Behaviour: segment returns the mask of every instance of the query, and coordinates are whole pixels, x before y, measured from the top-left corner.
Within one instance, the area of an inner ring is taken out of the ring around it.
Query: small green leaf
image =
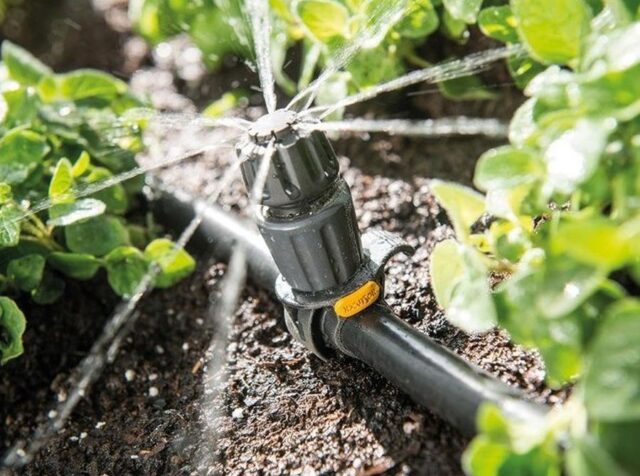
[[[122,184],[115,184],[91,195],[105,204],[109,212],[113,214],[120,215],[124,214],[128,209],[129,205],[129,201],[126,190]],[[112,178],[113,174],[106,168],[100,167],[93,167],[91,171],[86,177],[86,182],[90,184],[95,184],[104,182]]]
[[[18,184],[26,180],[27,178],[41,162],[50,149],[45,137],[32,131],[20,128],[16,128],[5,134],[0,140],[0,181],[10,184]]]
[[[591,18],[590,9],[583,0],[511,0],[511,6],[518,23],[517,30],[532,56],[545,63],[565,64],[577,59],[581,53],[583,41],[589,30],[589,23]]]
[[[161,288],[165,288],[174,284],[190,274],[195,268],[195,260],[183,249],[178,249],[176,244],[166,239],[156,239],[147,246],[144,252],[146,259],[159,265],[161,270],[155,279],[155,285]]]
[[[37,254],[31,254],[10,261],[7,268],[7,276],[18,288],[24,291],[31,291],[38,286],[42,279],[45,263],[45,258]]]
[[[0,363],[3,365],[13,358],[17,357],[23,353],[22,336],[26,327],[26,321],[23,314],[13,300],[3,295],[0,299]]]
[[[47,259],[49,264],[54,268],[60,271],[71,278],[81,280],[87,280],[92,278],[101,266],[101,261],[89,254],[84,254],[60,252],[52,252]]]
[[[20,83],[33,86],[38,84],[41,79],[45,77],[53,74],[52,70],[45,65],[24,49],[5,39],[2,43],[2,60],[8,71],[11,78]]]
[[[468,24],[472,24],[475,23],[482,4],[482,0],[443,0],[444,6],[454,19],[463,21]]]
[[[450,302],[446,310],[447,320],[457,327],[468,333],[479,333],[487,331],[496,326],[497,320],[496,309],[493,302],[487,276],[488,270],[477,250],[469,246],[460,246],[462,261],[464,265],[464,275],[453,289]]]
[[[136,248],[124,246],[115,249],[108,254],[105,258],[105,265],[107,272],[108,281],[114,291],[121,296],[130,296],[134,294],[136,289],[147,273],[149,268],[149,264],[144,255]]]
[[[90,155],[86,151],[82,151],[82,152],[77,160],[73,165],[72,170],[72,176],[75,178],[79,177],[87,171],[90,164]]]
[[[441,29],[446,36],[460,43],[465,43],[469,36],[468,31],[467,24],[462,20],[457,19],[452,16],[448,10],[445,10],[442,16]]]
[[[469,234],[470,228],[480,217],[484,213],[485,209],[484,197],[478,193],[467,187],[454,183],[449,183],[438,180],[431,180],[431,189],[437,199],[446,211],[451,221],[459,239],[464,240]]]
[[[246,100],[248,96],[247,92],[240,90],[225,92],[220,98],[216,100],[206,107],[202,113],[203,116],[213,118],[219,118],[233,109],[244,100]]]
[[[547,258],[546,265],[535,290],[536,298],[536,305],[539,313],[550,318],[558,318],[573,311],[602,286],[606,278],[606,273],[601,269],[579,263],[566,256],[562,255]]]
[[[53,199],[58,198],[64,199],[73,198],[68,196],[67,197],[67,192],[72,188],[73,184],[72,166],[68,159],[63,158],[58,161],[49,186],[49,197]]]
[[[19,243],[20,237],[20,220],[22,213],[18,207],[10,203],[8,204],[0,205],[0,249],[2,248],[15,246]]]
[[[349,12],[342,4],[334,0],[301,0],[297,5],[297,13],[303,24],[314,37],[321,42],[326,42],[336,36],[348,36],[348,30]]]
[[[0,205],[2,205],[6,204],[12,200],[13,196],[12,190],[10,185],[6,183],[1,183],[0,181]]]
[[[106,206],[102,201],[91,198],[85,198],[72,203],[58,204],[52,206],[49,210],[49,219],[46,224],[53,227],[62,226],[67,226],[82,220],[101,215],[106,211]]]
[[[58,76],[56,78],[58,93],[63,98],[75,101],[95,97],[99,97],[112,98],[116,96],[127,92],[127,84],[119,80],[108,74],[95,70],[90,70],[78,70]]]
[[[415,39],[422,39],[436,31],[439,25],[439,18],[431,0],[410,0],[407,10],[400,22],[396,25],[395,29],[404,37]]]
[[[533,142],[538,131],[538,127],[535,120],[535,116],[536,98],[530,98],[521,105],[516,111],[510,123],[509,130],[509,140],[511,144],[517,147],[522,147],[526,145],[529,145]]]
[[[465,270],[459,243],[452,239],[449,239],[444,241],[437,243],[430,257],[430,271],[431,285],[438,304],[441,308],[446,309],[450,302],[453,291],[458,283],[463,277]]]
[[[475,437],[464,453],[462,461],[465,473],[476,476],[501,476],[500,468],[510,453],[509,448],[504,445],[495,442],[491,439],[483,435]]]
[[[478,16],[478,25],[480,29],[485,35],[502,42],[509,43],[517,43],[519,39],[516,29],[516,20],[511,9],[507,4],[503,6],[484,8]]]
[[[481,190],[487,191],[498,188],[510,188],[537,180],[544,175],[544,167],[532,151],[525,149],[518,149],[510,146],[497,147],[483,154],[477,162],[474,177],[474,184]]]
[[[590,416],[595,419],[612,422],[634,420],[640,419],[640,351],[638,347],[638,336],[640,336],[640,302],[630,299],[619,302],[612,307],[599,327],[590,348],[589,363],[584,378],[584,401]]]
[[[512,56],[507,59],[507,64],[509,71],[517,86],[521,89],[525,89],[535,77],[544,71],[544,66],[538,62],[527,56],[526,57],[518,56]]]
[[[64,292],[65,286],[65,282],[51,273],[45,271],[42,280],[36,289],[32,290],[31,295],[33,301],[39,304],[44,305],[50,304],[58,300]]]
[[[547,186],[552,190],[567,194],[574,192],[576,187],[591,177],[597,167],[611,130],[603,120],[579,120],[576,125],[549,144],[543,156],[547,166]]]
[[[126,229],[119,219],[115,217],[106,215],[101,215],[90,219],[72,224],[64,228],[66,242],[69,249],[74,253],[89,254],[96,256],[103,256],[118,247],[128,244],[128,235]]]
[[[638,239],[637,234],[628,235],[624,233],[624,228],[608,219],[599,216],[591,217],[587,216],[576,219],[571,219],[561,222],[557,230],[552,237],[551,245],[555,253],[559,255],[568,255],[580,262],[609,270],[614,270],[635,259],[634,246]]]

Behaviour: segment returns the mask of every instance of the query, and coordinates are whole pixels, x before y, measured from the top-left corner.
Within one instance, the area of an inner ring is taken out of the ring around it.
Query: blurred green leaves
[[[81,70],[57,75],[22,48],[5,40],[2,44],[2,62],[0,66],[0,285],[2,315],[0,319],[0,360],[4,363],[22,353],[21,337],[25,326],[24,317],[10,298],[26,292],[37,304],[49,304],[62,296],[65,288],[63,277],[81,280],[91,279],[102,269],[106,270],[107,280],[115,292],[121,295],[130,295],[154,262],[168,270],[160,272],[159,285],[169,286],[188,274],[194,267],[193,259],[183,250],[172,250],[161,257],[147,256],[140,249],[133,247],[129,230],[136,230],[136,245],[143,248],[149,244],[148,230],[129,222],[127,214],[136,203],[141,184],[140,179],[107,187],[102,185],[116,175],[138,167],[133,156],[141,149],[141,132],[144,121],[126,113],[145,105],[131,94],[125,83],[107,74],[92,70]]]

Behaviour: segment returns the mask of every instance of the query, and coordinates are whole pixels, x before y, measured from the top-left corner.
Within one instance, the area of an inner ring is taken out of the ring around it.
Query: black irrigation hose
[[[399,387],[415,400],[445,419],[466,434],[474,435],[476,417],[479,406],[486,402],[494,403],[509,416],[521,420],[542,418],[546,411],[545,407],[525,400],[521,392],[504,384],[435,342],[400,319],[384,304],[375,304],[351,319],[324,319],[323,336],[333,347],[366,363]],[[185,194],[156,184],[152,208],[160,221],[177,230],[184,228],[200,209],[204,211],[203,221],[191,244],[222,260],[229,260],[234,246],[241,245],[246,249],[249,272],[255,283],[273,293],[278,270],[266,246],[252,224]]]

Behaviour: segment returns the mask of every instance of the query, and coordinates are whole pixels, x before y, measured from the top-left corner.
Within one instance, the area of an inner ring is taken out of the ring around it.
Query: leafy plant
[[[362,46],[346,66],[339,68],[317,93],[316,103],[335,102],[337,92],[342,96],[399,76],[412,67],[425,67],[430,64],[417,54],[416,50],[429,36],[438,32],[462,44],[469,38],[468,26],[476,23],[482,1],[476,0],[270,0],[273,30],[271,41],[272,63],[276,80],[282,89],[290,95],[307,86],[321,67],[330,67],[338,61],[346,46],[357,42]],[[207,0],[200,2],[168,0],[136,0],[129,11],[139,32],[152,43],[157,43],[182,32],[187,33],[203,53],[206,63],[213,69],[217,68],[226,54],[234,54],[249,58],[253,57],[250,21],[241,12],[248,8],[242,0]],[[438,84],[444,95],[453,99],[481,99],[494,97],[476,76],[451,80]],[[294,80],[283,71],[288,50],[298,44],[302,46],[303,54],[298,77]]]
[[[100,269],[104,269],[112,289],[121,296],[131,295],[151,265],[161,267],[155,283],[159,287],[170,286],[194,269],[194,261],[185,251],[176,249],[173,243],[165,239],[153,239],[153,230],[127,220],[127,214],[134,206],[143,182],[140,178],[107,187],[98,187],[118,174],[137,168],[134,156],[141,148],[142,122],[129,113],[143,104],[129,92],[125,83],[99,71],[83,70],[57,75],[20,47],[4,40],[0,69],[0,292],[6,296],[0,297],[0,359],[2,363],[21,354],[25,317],[9,296],[27,292],[36,303],[48,304],[63,296],[66,278],[85,280],[93,278]]]
[[[540,73],[530,75],[525,92],[529,97],[510,122],[510,145],[487,151],[476,164],[474,184],[484,195],[459,185],[435,181],[432,188],[456,229],[457,240],[442,241],[432,254],[431,273],[435,294],[451,322],[469,332],[481,332],[498,325],[506,329],[516,343],[539,351],[545,363],[547,383],[555,387],[575,382],[574,394],[566,405],[553,411],[541,425],[507,421],[495,409],[486,408],[479,417],[480,434],[464,456],[467,472],[484,475],[511,474],[639,474],[640,460],[632,444],[640,433],[640,357],[637,340],[640,335],[640,300],[637,296],[640,279],[640,82],[640,27],[638,2],[611,2],[512,0],[510,6],[490,7],[480,12],[479,23],[486,33],[507,42],[522,41],[535,61],[530,72],[547,65]],[[486,227],[476,223],[483,214]]]

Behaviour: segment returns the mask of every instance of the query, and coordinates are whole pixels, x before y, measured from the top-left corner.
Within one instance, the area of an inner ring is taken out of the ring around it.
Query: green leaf
[[[114,291],[121,296],[130,296],[134,294],[136,289],[148,272],[149,264],[144,255],[136,248],[123,246],[115,249],[108,254],[105,258],[105,265],[107,272],[108,281]]]
[[[535,109],[537,100],[534,98],[530,98],[521,105],[516,111],[511,120],[509,128],[509,140],[511,144],[517,147],[522,147],[526,145],[531,145],[534,141],[538,131],[538,127],[535,120]]]
[[[65,227],[65,237],[68,248],[74,253],[89,254],[96,256],[103,256],[118,247],[128,244],[128,235],[124,226],[118,218],[106,215],[101,215],[87,220],[75,223]]]
[[[52,252],[47,259],[48,263],[54,268],[68,276],[74,279],[82,280],[86,280],[90,279],[94,276],[101,266],[101,261],[93,256],[88,254],[84,254],[60,252]]]
[[[467,25],[463,20],[460,20],[453,17],[447,9],[442,16],[441,27],[442,32],[448,37],[460,43],[465,43],[469,36]]]
[[[631,299],[619,302],[612,307],[599,327],[590,348],[589,363],[584,378],[584,401],[590,416],[600,421],[619,422],[640,419],[640,349],[638,345],[638,336],[640,336],[640,302]]]
[[[124,214],[128,210],[129,204],[129,199],[126,190],[122,184],[116,184],[95,193],[92,196],[105,204],[109,212],[113,214],[120,215]],[[107,168],[99,167],[94,167],[86,177],[86,182],[90,184],[97,184],[108,180],[114,176]]]
[[[108,74],[95,70],[88,70],[78,70],[58,76],[56,78],[58,95],[63,98],[75,101],[96,97],[111,98],[127,92],[127,84],[119,80]]]
[[[297,3],[296,12],[306,29],[320,42],[326,42],[336,36],[348,36],[349,11],[340,3],[333,0],[302,0]]]
[[[233,109],[241,102],[248,99],[247,91],[239,90],[224,93],[220,98],[216,100],[206,107],[202,113],[203,116],[211,118],[219,118]]]
[[[472,24],[475,23],[482,4],[482,0],[443,0],[443,4],[452,17],[458,20],[461,20],[468,24]]]
[[[51,304],[59,299],[64,292],[65,286],[65,282],[51,273],[45,271],[43,278],[38,287],[31,292],[31,296],[34,302],[43,305]]]
[[[565,256],[547,257],[546,265],[534,292],[537,299],[536,305],[539,313],[550,318],[558,318],[573,311],[602,286],[607,275],[603,270],[577,262]]]
[[[50,150],[45,137],[30,130],[16,128],[5,134],[0,140],[0,181],[10,184],[18,184],[26,180],[29,175],[33,172]]]
[[[3,365],[13,358],[17,357],[23,353],[22,336],[25,330],[26,324],[25,317],[13,300],[3,295],[0,299],[0,363]]]
[[[459,248],[464,266],[464,274],[452,291],[450,301],[446,311],[447,320],[457,327],[468,333],[476,333],[485,332],[496,326],[497,320],[496,309],[493,302],[487,276],[488,270],[479,252],[470,246],[462,246]]]
[[[544,71],[544,66],[538,62],[529,57],[515,56],[507,58],[507,64],[509,71],[517,86],[521,89],[525,89],[535,77]]]
[[[510,452],[508,447],[493,441],[484,435],[475,437],[464,453],[462,461],[466,474],[477,476],[497,476],[501,475],[500,468],[507,458]]]
[[[525,149],[518,149],[511,146],[503,146],[488,151],[481,156],[476,165],[474,177],[474,184],[481,190],[487,191],[498,188],[510,188],[537,180],[544,175],[544,167],[532,151]]]
[[[406,13],[395,28],[403,37],[415,39],[422,39],[436,31],[439,25],[439,18],[431,0],[410,0]]]
[[[459,239],[464,240],[469,234],[470,228],[480,217],[484,213],[485,209],[484,197],[478,193],[467,187],[454,183],[449,183],[438,180],[431,180],[431,189],[437,199],[446,211],[451,221]]]
[[[86,151],[82,151],[78,159],[74,164],[72,168],[72,176],[75,178],[79,177],[87,171],[90,164],[90,155]]]
[[[604,120],[590,120],[584,119],[576,123],[575,127],[562,134],[549,145],[543,155],[547,166],[547,186],[552,190],[567,194],[574,192],[577,186],[589,179],[596,169],[607,142],[611,129]]]
[[[2,205],[6,204],[12,200],[13,196],[11,187],[9,184],[3,183],[0,182],[0,205]]]
[[[160,272],[155,279],[155,285],[161,288],[165,288],[174,284],[190,274],[195,268],[195,260],[183,249],[179,249],[176,244],[167,239],[157,239],[150,242],[143,253],[148,261],[157,263],[160,267]]]
[[[454,288],[463,277],[465,270],[464,264],[460,250],[460,244],[453,239],[449,239],[436,244],[430,258],[430,271],[431,285],[438,304],[441,308],[446,309],[449,305]]]
[[[26,50],[7,40],[2,41],[2,60],[12,79],[22,84],[29,85],[37,85],[42,78],[53,74],[52,70],[33,56]]]
[[[7,276],[18,288],[24,291],[31,291],[38,286],[42,279],[45,263],[45,258],[38,254],[31,254],[10,261],[7,268]]]
[[[502,42],[509,43],[517,43],[519,39],[516,29],[517,22],[509,5],[503,6],[489,7],[482,10],[478,16],[478,25],[480,29],[485,35]]]
[[[552,237],[551,245],[555,254],[562,255],[566,254],[578,261],[596,267],[612,270],[620,267],[635,258],[634,248],[638,238],[638,234],[626,234],[624,228],[612,221],[601,216],[587,217],[562,221]]]
[[[510,434],[509,423],[498,407],[490,403],[485,403],[479,409],[477,417],[477,426],[479,432],[488,436],[494,441],[502,442],[508,445]]]
[[[18,207],[10,203],[9,204],[0,205],[0,249],[7,247],[15,246],[19,243],[21,226],[20,225],[20,220],[22,213]]]
[[[565,64],[575,60],[580,56],[584,38],[589,31],[590,9],[583,0],[511,0],[511,6],[518,24],[517,28],[520,36],[524,42],[532,56],[540,61],[548,63]]]
[[[49,186],[49,197],[53,199],[60,198],[64,199],[73,198],[66,195],[66,194],[72,187],[74,182],[72,172],[72,166],[68,159],[63,158],[58,161]]]
[[[85,198],[72,203],[58,204],[52,206],[49,210],[49,219],[46,224],[53,227],[62,226],[67,226],[80,221],[86,219],[101,215],[106,211],[106,206],[102,201],[91,198]]]

